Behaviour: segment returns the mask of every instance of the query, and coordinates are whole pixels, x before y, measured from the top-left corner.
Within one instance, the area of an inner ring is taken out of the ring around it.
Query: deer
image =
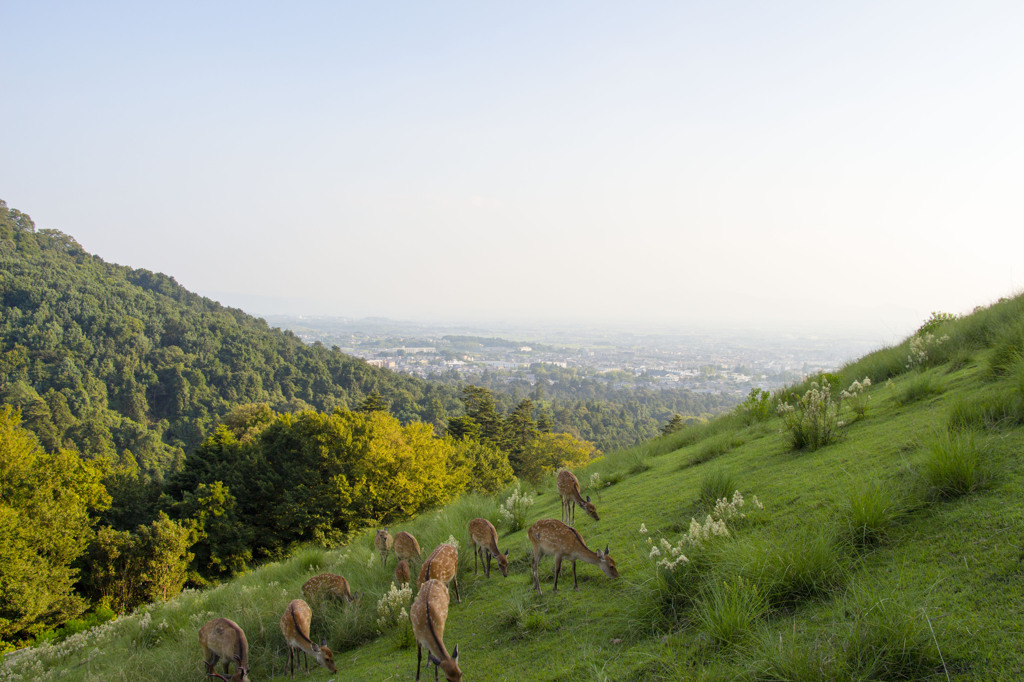
[[[374,544],[376,549],[380,552],[382,561],[382,566],[386,565],[387,556],[393,544],[393,538],[389,533],[387,528],[377,530],[374,539]]]
[[[410,619],[417,644],[417,667],[416,680],[419,681],[423,646],[428,649],[428,664],[435,664],[435,682],[438,676],[438,668],[444,671],[448,682],[462,682],[462,672],[458,666],[458,645],[449,656],[443,641],[443,637],[449,604],[449,593],[445,583],[437,579],[428,579],[420,588],[416,598],[410,609]]]
[[[311,578],[302,585],[303,596],[309,601],[316,601],[324,597],[328,597],[349,603],[354,602],[360,596],[358,592],[353,594],[346,578],[332,573],[322,573]]]
[[[395,579],[400,585],[409,583],[411,580],[411,575],[409,563],[407,559],[403,559],[396,564],[395,575]]]
[[[396,557],[400,560],[404,559],[409,560],[414,557],[421,558],[421,549],[415,537],[406,531],[402,531],[395,534],[393,541],[393,547]]]
[[[298,659],[298,653],[302,651],[307,675],[309,671],[307,655],[313,657],[318,663],[326,668],[333,674],[337,671],[333,653],[326,645],[326,640],[322,640],[319,646],[309,639],[309,630],[312,613],[307,603],[301,599],[295,599],[289,603],[280,621],[281,630],[288,648],[289,658],[289,667],[292,679],[294,676],[294,667]]]
[[[543,555],[552,555],[555,559],[555,571],[553,592],[557,592],[557,586],[562,560],[568,558],[572,563],[574,582],[574,590],[578,590],[576,567],[576,561],[581,560],[599,567],[609,578],[618,578],[619,576],[614,560],[609,556],[609,550],[607,546],[603,552],[599,550],[595,552],[587,548],[579,532],[562,522],[552,519],[541,519],[531,526],[527,533],[532,546],[533,554],[531,564],[534,581],[534,589],[541,595],[539,583],[539,564]]]
[[[437,579],[446,584],[453,582],[457,603],[462,603],[459,594],[457,577],[458,563],[458,551],[455,546],[443,543],[438,545],[423,563],[418,576],[417,589],[421,588],[424,583],[432,579]]]
[[[562,506],[562,521],[574,526],[574,514],[576,505],[582,508],[595,520],[600,520],[595,507],[588,496],[585,500],[581,498],[579,482],[575,475],[567,469],[563,469],[558,472],[556,482],[558,492],[561,498]]]
[[[468,525],[471,542],[474,547],[474,574],[477,574],[477,558],[484,567],[484,574],[489,580],[490,574],[490,563],[492,557],[496,558],[498,567],[504,578],[508,576],[508,549],[501,555],[497,545],[497,533],[495,527],[485,518],[474,518]]]
[[[243,631],[235,622],[225,618],[217,618],[209,621],[199,629],[199,641],[202,649],[208,677],[216,677],[227,682],[249,682],[248,642]],[[217,673],[215,667],[220,658],[224,658],[224,675]],[[235,674],[228,678],[229,666],[232,661],[236,663]]]

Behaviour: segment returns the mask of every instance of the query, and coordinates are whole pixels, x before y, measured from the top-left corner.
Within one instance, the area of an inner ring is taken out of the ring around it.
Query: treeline
[[[477,385],[491,392],[500,410],[511,411],[525,395],[531,402],[536,410],[542,413],[553,431],[569,433],[591,442],[604,451],[628,447],[658,436],[665,424],[676,415],[694,418],[706,418],[732,409],[737,401],[730,396],[714,393],[700,393],[686,389],[664,389],[629,375],[629,381],[590,374],[579,368],[566,368],[538,363],[529,367],[534,380],[521,376],[510,376],[486,372],[475,381]],[[448,375],[437,378],[455,385],[460,381],[457,375]]]
[[[189,292],[165,275],[113,265],[86,253],[71,237],[53,230],[37,230],[28,216],[0,202],[0,401],[20,408],[25,423],[51,451],[68,446],[93,456],[105,455],[137,463],[147,475],[158,478],[182,465],[186,453],[194,450],[233,407],[249,403],[267,403],[279,411],[354,409],[373,391],[385,396],[393,414],[402,422],[424,421],[442,428],[448,413],[459,408],[457,389],[388,372],[320,344],[305,346],[298,337],[246,314]]]

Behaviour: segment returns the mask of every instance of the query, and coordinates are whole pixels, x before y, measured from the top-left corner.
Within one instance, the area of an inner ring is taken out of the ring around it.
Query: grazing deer
[[[382,560],[382,567],[386,564],[387,555],[393,544],[393,539],[386,527],[377,531],[374,540],[375,548],[380,552]]]
[[[535,591],[540,595],[539,576],[539,565],[542,555],[552,555],[555,559],[555,572],[553,592],[557,591],[557,584],[562,561],[567,558],[572,561],[574,584],[574,590],[578,589],[576,570],[576,561],[581,560],[599,567],[609,578],[618,578],[619,576],[614,560],[610,557],[608,548],[594,552],[587,548],[578,531],[559,521],[552,519],[542,519],[533,524],[528,531],[528,536],[532,546],[533,554],[531,565],[533,574]]]
[[[423,646],[428,649],[428,664],[435,664],[435,680],[437,680],[437,668],[442,669],[445,673],[447,682],[462,682],[462,672],[458,666],[458,645],[449,656],[443,641],[443,637],[449,604],[449,592],[444,582],[436,579],[429,579],[420,587],[417,597],[410,609],[410,618],[417,643],[417,667],[416,680],[419,681]]]
[[[441,580],[444,584],[454,583],[454,587],[457,603],[462,603],[459,594],[457,577],[458,563],[458,551],[455,546],[443,543],[437,546],[424,562],[418,575],[417,588],[421,588],[424,583],[432,579]]]
[[[415,537],[406,531],[402,531],[394,535],[393,542],[393,548],[397,558],[400,560],[404,559],[421,558],[421,549]]]
[[[311,641],[309,637],[309,630],[312,613],[307,603],[300,599],[294,599],[287,607],[280,621],[281,630],[287,644],[289,653],[289,666],[291,677],[294,677],[294,666],[297,661],[299,651],[303,652],[303,659],[307,673],[309,672],[307,655],[312,657],[321,665],[325,667],[333,674],[337,671],[332,650],[326,647],[326,640],[322,640],[319,646]]]
[[[558,492],[561,498],[562,506],[562,521],[574,526],[574,512],[577,505],[584,509],[594,520],[600,520],[595,507],[591,502],[589,494],[585,500],[581,498],[579,482],[575,475],[567,469],[563,469],[558,472],[556,482]]]
[[[227,682],[249,682],[248,675],[249,668],[248,655],[248,646],[245,634],[235,622],[225,618],[219,618],[208,621],[199,631],[199,638],[208,677],[217,677]],[[224,658],[224,675],[218,674],[214,669],[220,658]],[[235,673],[230,678],[226,676],[229,672],[229,666],[233,660],[236,665]]]
[[[344,577],[330,573],[322,573],[315,576],[302,585],[302,592],[306,600],[315,602],[324,597],[328,597],[350,603],[354,601],[359,594],[353,595],[348,582]]]
[[[497,546],[497,533],[494,527],[486,518],[475,518],[468,525],[471,542],[474,546],[474,574],[477,574],[477,558],[484,567],[485,577],[490,578],[490,562],[492,557],[496,558],[499,570],[505,578],[508,574],[508,550],[502,555]]]
[[[411,579],[411,574],[408,560],[403,559],[396,564],[395,575],[395,579],[400,585],[409,583]]]

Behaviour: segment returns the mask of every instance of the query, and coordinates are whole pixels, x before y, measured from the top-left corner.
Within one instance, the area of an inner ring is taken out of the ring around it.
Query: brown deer
[[[303,584],[301,589],[306,600],[314,602],[327,597],[350,603],[354,601],[359,594],[353,595],[348,582],[344,577],[330,573],[322,573],[313,577]]]
[[[557,591],[557,584],[562,561],[567,558],[572,561],[574,584],[574,590],[578,589],[576,570],[576,561],[581,560],[599,567],[609,578],[618,578],[619,576],[614,560],[610,557],[608,548],[594,552],[587,548],[580,534],[573,528],[555,519],[542,519],[533,524],[528,531],[528,536],[532,546],[533,554],[531,565],[533,574],[535,591],[540,595],[539,576],[539,567],[541,556],[552,555],[555,559],[555,571],[553,592]]]
[[[228,682],[249,682],[248,675],[249,668],[247,639],[241,628],[234,622],[225,618],[217,618],[207,622],[199,631],[199,638],[208,677],[217,677]],[[224,658],[224,675],[218,674],[214,669],[220,658]],[[232,661],[236,663],[235,674],[228,678],[229,666]]]
[[[386,564],[387,555],[393,544],[393,539],[386,527],[377,531],[374,538],[374,544],[376,549],[380,552],[382,560],[382,567]]]
[[[411,580],[411,574],[408,560],[403,559],[396,564],[395,575],[395,579],[400,585],[409,583]]]
[[[577,505],[582,508],[595,520],[600,520],[595,507],[591,502],[589,494],[585,500],[581,496],[579,482],[575,475],[567,469],[563,469],[558,472],[556,482],[558,492],[561,498],[562,506],[562,521],[574,526],[574,512]]]
[[[326,647],[326,641],[322,640],[319,646],[311,641],[309,637],[309,630],[312,613],[307,603],[300,599],[294,599],[287,607],[280,621],[281,630],[288,647],[290,675],[294,678],[294,667],[298,659],[298,653],[302,651],[306,672],[309,672],[307,655],[313,657],[318,663],[326,668],[333,674],[337,671],[332,650]]]
[[[474,574],[477,574],[477,558],[483,564],[485,576],[490,578],[490,563],[492,557],[496,558],[499,570],[505,578],[508,574],[508,549],[504,554],[500,553],[497,544],[497,533],[494,527],[486,518],[474,518],[468,525],[471,542],[474,547]]]
[[[414,557],[421,558],[421,549],[415,537],[406,531],[402,531],[395,534],[393,541],[393,547],[396,557],[400,560],[404,559],[408,560]]]
[[[458,551],[456,547],[450,544],[442,543],[436,547],[424,562],[418,575],[417,588],[421,588],[424,583],[432,579],[441,580],[446,585],[453,582],[457,603],[462,603],[459,594],[457,577],[458,563]]]
[[[458,645],[449,656],[443,641],[443,637],[449,604],[449,592],[444,582],[436,579],[429,579],[420,587],[417,597],[410,609],[410,618],[417,643],[417,667],[416,680],[419,681],[423,646],[428,649],[428,664],[435,664],[435,681],[438,667],[444,671],[448,682],[462,682],[462,672],[458,666]]]

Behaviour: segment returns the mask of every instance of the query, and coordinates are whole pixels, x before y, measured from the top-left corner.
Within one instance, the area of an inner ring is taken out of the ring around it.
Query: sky
[[[309,314],[456,322],[525,321],[665,328],[721,327],[865,332],[889,343],[910,333],[933,311],[962,313],[1024,290],[1024,3],[1012,2],[572,2],[46,2],[0,2],[0,199],[33,217],[38,227],[62,230],[103,260],[166,273],[191,290],[256,314]]]

